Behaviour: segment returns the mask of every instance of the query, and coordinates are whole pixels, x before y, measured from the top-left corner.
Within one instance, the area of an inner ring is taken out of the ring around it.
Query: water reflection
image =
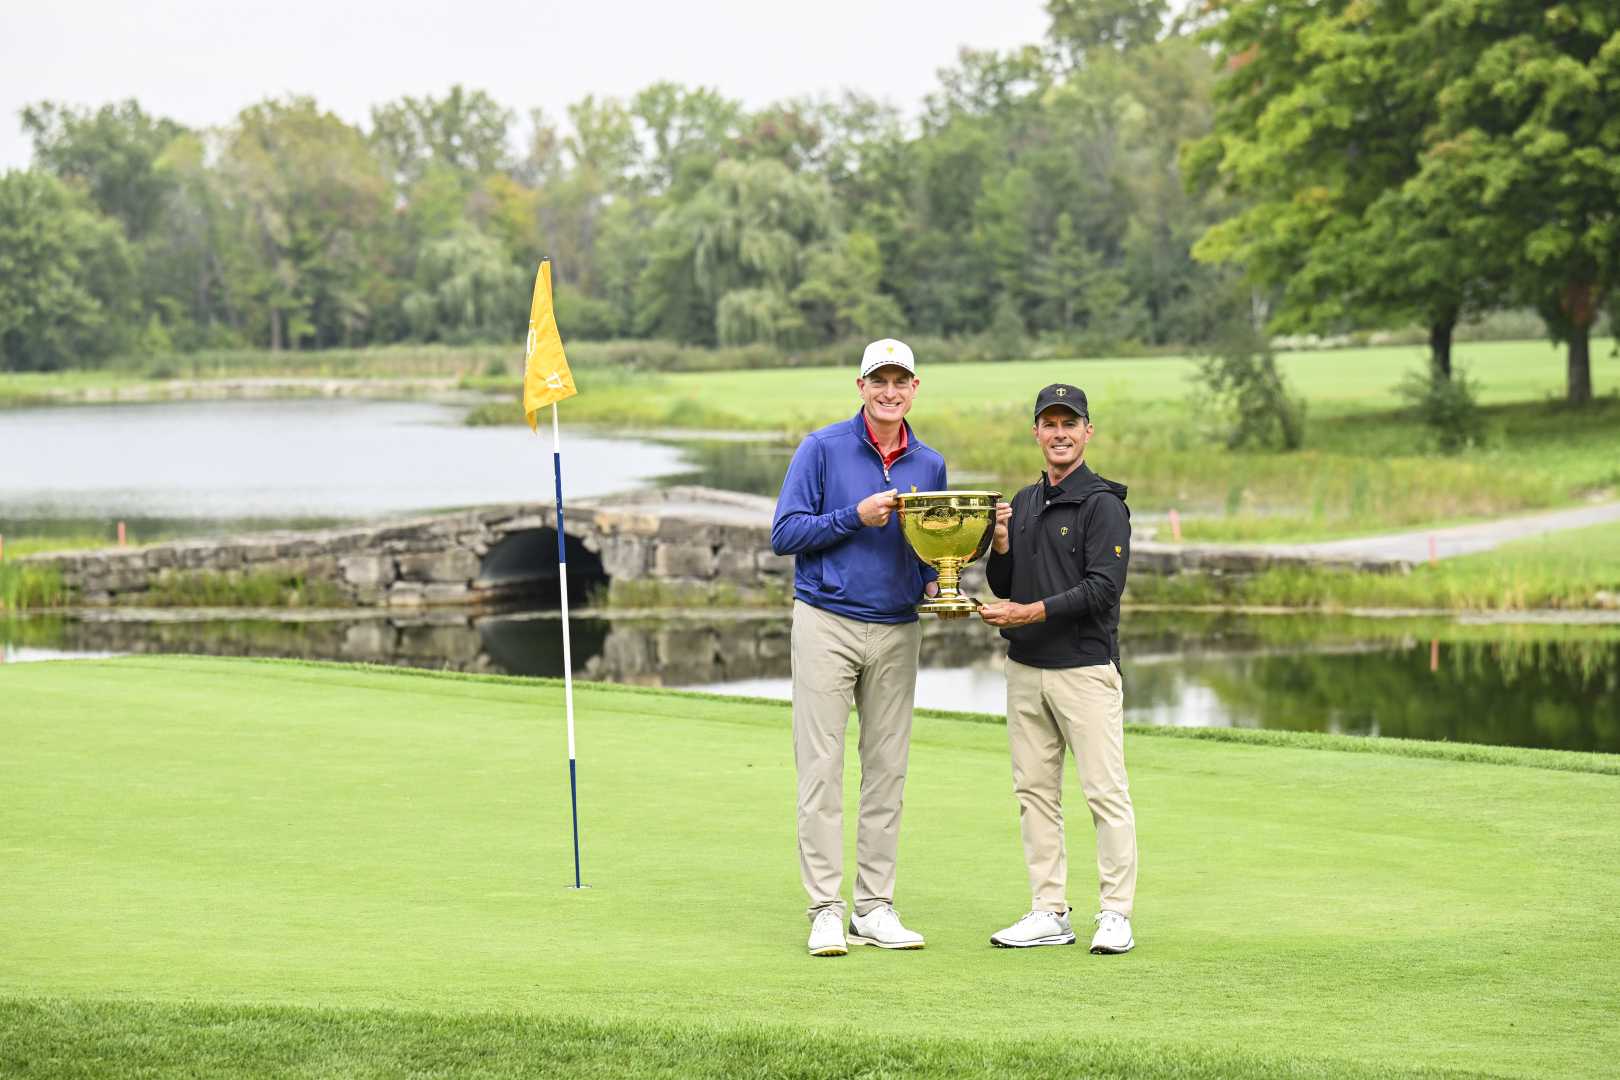
[[[1461,627],[1450,624],[1296,617],[1245,618],[1174,615],[1130,615],[1123,628],[1128,722],[1155,724],[1256,727],[1620,752],[1620,627]],[[308,617],[298,622],[249,619],[206,621],[30,620],[0,624],[0,647],[14,660],[36,653],[180,652],[329,659],[542,676],[561,676],[561,624],[552,613],[472,618],[454,614],[409,618]],[[784,617],[709,616],[673,619],[584,617],[572,620],[576,674],[586,679],[783,698],[789,694],[788,622]],[[1004,703],[1000,640],[976,623],[926,621],[919,706],[1000,713]]]

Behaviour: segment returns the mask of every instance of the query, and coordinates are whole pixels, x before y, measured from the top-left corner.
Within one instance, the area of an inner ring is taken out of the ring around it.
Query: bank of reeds
[[[163,607],[295,607],[316,608],[349,606],[349,601],[340,589],[328,582],[306,579],[300,575],[268,571],[215,573],[191,571],[158,575],[148,590],[128,597],[126,602],[140,606]]]
[[[8,559],[0,564],[0,611],[13,612],[61,607],[69,600],[69,593],[58,570],[53,566],[19,562]]]

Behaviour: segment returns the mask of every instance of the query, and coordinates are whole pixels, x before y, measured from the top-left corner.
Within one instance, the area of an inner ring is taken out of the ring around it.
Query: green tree
[[[22,126],[33,142],[35,165],[71,183],[81,185],[96,207],[121,222],[129,239],[138,242],[158,225],[173,182],[157,164],[168,145],[186,132],[180,124],[145,113],[134,99],[93,109],[72,107],[47,101],[25,107],[21,113]]]
[[[96,212],[84,197],[52,177],[35,171],[10,171],[0,177],[0,367],[9,370],[46,370],[74,366],[106,356],[121,347],[138,330],[134,296],[134,267],[119,223]]]
[[[530,275],[512,263],[498,242],[464,223],[451,233],[427,246],[417,264],[416,288],[403,299],[403,311],[414,336],[421,340],[457,343],[510,340],[525,320],[529,299]]]
[[[869,339],[900,334],[905,328],[904,317],[895,299],[881,292],[882,258],[878,242],[871,234],[857,231],[818,246],[807,255],[803,278],[790,295],[812,336],[823,341],[858,336]]]
[[[1445,0],[1422,19],[1420,42],[1432,54],[1466,56],[1436,95],[1438,114],[1433,143],[1409,189],[1414,201],[1429,212],[1448,216],[1511,269],[1514,292],[1540,310],[1554,339],[1567,345],[1567,399],[1577,405],[1591,399],[1590,340],[1593,323],[1620,281],[1620,123],[1620,8],[1604,0],[1573,0],[1553,4],[1516,0]]]
[[[1153,42],[1163,30],[1169,11],[1167,0],[1047,0],[1046,9],[1051,21],[1047,37],[1065,63],[1076,68],[1103,51],[1125,51]]]
[[[156,164],[171,186],[162,211],[161,226],[149,232],[139,245],[141,289],[149,319],[157,318],[174,349],[187,350],[205,346],[235,346],[243,343],[232,327],[237,324],[225,275],[227,265],[234,263],[230,249],[235,240],[226,206],[226,197],[219,173],[209,165],[203,136],[189,132],[170,143]]]
[[[372,127],[368,136],[380,155],[395,171],[406,187],[418,180],[428,168],[435,165],[453,170],[470,179],[495,173],[506,162],[512,113],[481,90],[469,91],[457,83],[442,97],[407,97],[372,109]]]
[[[1222,16],[1204,34],[1219,47],[1226,74],[1218,86],[1214,133],[1192,143],[1184,157],[1191,183],[1209,192],[1218,187],[1247,205],[1209,229],[1192,250],[1203,261],[1241,265],[1253,281],[1271,290],[1276,301],[1271,324],[1274,330],[1319,332],[1420,321],[1430,329],[1432,370],[1442,379],[1450,377],[1452,336],[1459,319],[1497,304],[1504,294],[1499,253],[1481,248],[1454,213],[1415,201],[1407,185],[1422,169],[1436,115],[1436,95],[1451,71],[1470,65],[1473,53],[1453,48],[1436,51],[1421,28],[1429,5],[1396,0],[1385,3],[1237,0],[1221,5]]]
[[[654,228],[653,253],[644,280],[650,292],[645,324],[684,334],[686,340],[719,340],[728,345],[758,340],[786,343],[796,342],[804,321],[789,297],[802,278],[808,253],[837,231],[832,202],[825,183],[816,177],[793,174],[782,162],[768,158],[751,161],[727,160],[718,166],[712,179],[688,202],[665,211]],[[722,303],[733,292],[742,294],[724,305],[725,319],[720,318]],[[689,276],[691,288],[681,282]]]
[[[644,147],[640,172],[643,188],[651,195],[674,193],[686,198],[705,181],[736,136],[744,115],[740,104],[708,88],[688,89],[667,81],[648,86],[633,97],[630,110],[638,125]]]
[[[390,189],[382,167],[360,131],[318,108],[311,98],[294,98],[260,104],[244,110],[227,134],[220,166],[235,240],[226,274],[234,303],[252,336],[274,348],[350,344],[360,340],[376,309],[368,300],[376,278],[386,270],[371,254],[384,232]]]

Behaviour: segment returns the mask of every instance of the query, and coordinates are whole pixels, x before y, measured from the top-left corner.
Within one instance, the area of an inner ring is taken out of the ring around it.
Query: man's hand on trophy
[[[924,595],[927,599],[939,595],[939,586],[937,580],[932,580],[925,583]]]
[[[892,488],[888,490],[870,495],[857,504],[858,514],[863,525],[874,527],[886,526],[897,503],[897,489]]]
[[[983,605],[978,610],[978,614],[985,623],[999,627],[1015,627],[1044,621],[1046,616],[1044,601],[1038,601],[1032,604],[1021,604],[1009,601],[1002,601]]]
[[[994,552],[998,554],[1007,554],[1010,549],[1010,541],[1009,526],[1012,509],[1008,502],[996,502],[996,523],[992,543]]]

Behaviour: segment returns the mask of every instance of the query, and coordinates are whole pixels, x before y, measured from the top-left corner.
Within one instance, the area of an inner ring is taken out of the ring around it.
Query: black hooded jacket
[[[992,553],[987,564],[988,583],[995,595],[1024,604],[1045,600],[1046,619],[1042,622],[1000,630],[1009,643],[1009,659],[1040,668],[1069,668],[1119,662],[1118,623],[1130,552],[1129,511],[1125,503],[1126,486],[1100,477],[1083,464],[1056,486],[1048,485],[1045,475],[1013,496],[1007,555]]]

